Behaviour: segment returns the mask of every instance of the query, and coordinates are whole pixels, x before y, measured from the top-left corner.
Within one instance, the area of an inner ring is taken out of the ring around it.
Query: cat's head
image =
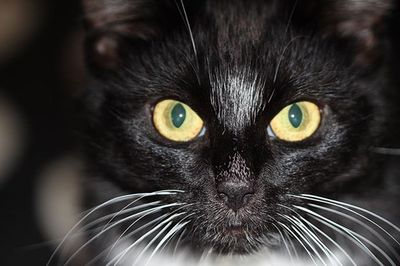
[[[92,154],[98,174],[127,193],[172,189],[185,191],[168,197],[167,201],[191,204],[186,211],[193,216],[186,232],[194,247],[214,249],[221,252],[251,252],[267,242],[277,222],[286,223],[282,216],[289,211],[284,207],[296,202],[289,195],[308,193],[327,195],[347,192],[346,185],[365,182],[368,159],[368,150],[374,143],[383,110],[380,90],[384,85],[378,75],[382,46],[378,36],[382,32],[381,23],[390,8],[388,1],[294,1],[199,1],[123,0],[113,1],[85,0],[84,4],[88,27],[87,58],[94,77],[89,96],[95,123],[92,132],[97,145]]]

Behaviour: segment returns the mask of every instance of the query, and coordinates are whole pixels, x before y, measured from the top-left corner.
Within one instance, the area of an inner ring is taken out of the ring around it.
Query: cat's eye
[[[155,105],[153,113],[153,122],[156,129],[162,136],[170,140],[177,142],[185,142],[190,141],[196,138],[202,131],[204,124],[203,120],[187,105],[181,102],[175,100],[167,99],[159,102]]]
[[[321,118],[321,113],[319,107],[315,104],[311,102],[305,101],[300,101],[287,106],[280,111],[272,120],[268,129],[269,133],[281,140],[292,142],[296,142],[304,140],[308,138],[314,134],[317,130],[320,124]]]

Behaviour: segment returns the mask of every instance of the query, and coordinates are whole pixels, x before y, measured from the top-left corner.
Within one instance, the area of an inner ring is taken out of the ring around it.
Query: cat
[[[396,3],[389,0],[334,0],[330,1],[226,0],[182,1],[156,0],[82,0],[86,24],[86,62],[92,78],[85,99],[88,122],[85,152],[84,209],[90,208],[63,239],[49,260],[48,265],[58,261],[67,265],[399,265],[400,222],[398,168],[394,162],[376,153],[391,133],[388,129],[394,102],[387,96],[393,88],[389,78],[387,61],[392,48],[387,38],[386,23]],[[65,248],[66,244],[76,236],[82,241],[79,245]]]

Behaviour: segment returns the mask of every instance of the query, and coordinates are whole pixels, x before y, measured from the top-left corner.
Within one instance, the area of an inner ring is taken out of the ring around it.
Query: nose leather
[[[221,200],[226,204],[226,206],[235,211],[239,210],[241,208],[246,205],[251,198],[254,193],[254,175],[248,166],[245,160],[240,153],[237,152],[228,158],[227,157],[228,162],[225,162],[225,167],[220,167],[216,179],[216,190],[219,195]]]
[[[250,183],[240,182],[222,182],[217,186],[217,190],[221,198],[228,207],[233,210],[236,211],[246,205],[248,201],[254,193],[254,191]]]

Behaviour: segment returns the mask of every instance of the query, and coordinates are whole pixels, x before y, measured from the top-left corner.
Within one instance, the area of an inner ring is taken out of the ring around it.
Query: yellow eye
[[[270,124],[270,128],[275,136],[280,139],[286,141],[290,142],[294,142],[301,141],[309,137],[314,134],[320,125],[321,117],[320,111],[319,107],[315,104],[307,101],[301,101],[287,106],[278,113],[272,120]]]
[[[181,102],[174,100],[167,99],[169,100],[164,100],[156,104],[153,113],[153,122],[155,127],[160,134],[164,137],[170,140],[178,142],[186,142],[194,139],[199,135],[203,128],[203,120],[187,105]]]

